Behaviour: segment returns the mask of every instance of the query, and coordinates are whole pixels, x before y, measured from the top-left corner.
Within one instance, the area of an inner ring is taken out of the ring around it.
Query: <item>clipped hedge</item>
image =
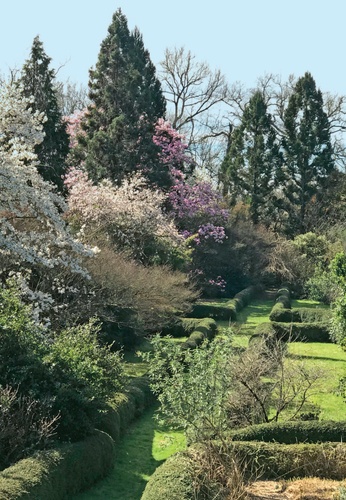
[[[37,453],[32,457],[20,461],[0,473],[0,498],[8,500],[25,498],[27,500],[59,500],[87,488],[110,472],[114,464],[114,441],[109,435],[98,430],[95,435],[91,436],[80,442],[63,445],[57,449]]]
[[[291,421],[287,422],[275,422],[268,424],[259,424],[240,429],[235,430],[230,433],[230,435],[234,441],[257,441],[274,442],[286,444],[307,443],[334,442],[344,442],[346,435],[346,422],[322,421]]]
[[[203,343],[205,339],[211,340],[214,338],[217,331],[217,325],[214,319],[208,318],[198,320],[194,320],[195,328],[191,333],[187,340],[181,344],[182,349],[191,348],[195,348]]]
[[[307,444],[283,444],[260,442],[233,441],[227,443],[227,449],[222,451],[239,460],[246,468],[245,473],[248,472],[250,476],[260,479],[287,479],[297,477],[318,477],[327,479],[342,480],[346,477],[346,445],[341,443]],[[190,452],[197,448],[194,446],[183,452],[173,456],[157,469],[148,482],[141,500],[186,500],[197,497],[194,491],[194,483],[196,479],[194,468],[197,454]],[[197,449],[201,450],[203,445],[199,444]]]
[[[314,309],[310,308],[299,308],[287,309],[283,308],[281,304],[275,304],[270,314],[269,319],[276,322],[286,322],[315,323],[319,322],[326,323],[330,320],[331,316],[331,312],[329,309],[319,308]]]
[[[217,332],[217,325],[214,319],[209,317],[202,318],[176,318],[175,322],[171,325],[162,330],[162,335],[169,335],[176,338],[188,336],[194,331],[201,331],[205,333],[208,338],[212,339]]]
[[[55,449],[37,453],[31,457],[20,461],[0,473],[0,498],[6,500],[18,499],[35,500],[61,500],[88,488],[97,481],[106,476],[114,466],[115,446],[116,442],[134,418],[140,415],[155,399],[149,388],[148,382],[144,377],[132,380],[125,392],[114,396],[107,411],[101,414],[95,434],[79,442],[61,445]]]
[[[248,305],[258,291],[260,287],[250,286],[236,294],[233,298],[228,301],[223,303],[223,305],[217,305],[211,302],[203,301],[195,303],[189,317],[198,318],[210,317],[217,320],[236,321],[236,314],[247,305]]]
[[[153,475],[150,478],[142,495],[141,500],[190,500],[195,498],[193,485],[194,475],[194,468],[191,460],[186,452],[180,452],[167,459],[164,464],[157,468]]]
[[[327,343],[331,342],[329,331],[329,325],[325,323],[293,323],[271,322],[269,323],[263,323],[257,326],[254,333],[250,340],[253,341],[257,338],[263,336],[272,338],[273,334],[277,340],[297,342],[316,342]]]

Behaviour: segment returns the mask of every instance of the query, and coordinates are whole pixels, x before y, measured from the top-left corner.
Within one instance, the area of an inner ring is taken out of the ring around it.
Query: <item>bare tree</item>
[[[81,111],[86,108],[89,103],[88,92],[87,88],[81,84],[79,86],[75,83],[71,83],[68,79],[66,82],[57,82],[57,89],[59,102],[59,106],[61,110],[63,116],[68,116],[72,115],[75,111]]]
[[[212,71],[206,62],[198,62],[193,54],[183,48],[166,49],[165,57],[161,64],[162,69],[160,76],[165,96],[169,106],[169,112],[168,117],[173,127],[186,135],[187,142],[198,166],[211,170],[213,165],[219,162],[221,157],[224,153],[227,142],[227,135],[228,125],[224,118],[224,103],[227,99],[229,90],[225,78],[219,70]]]

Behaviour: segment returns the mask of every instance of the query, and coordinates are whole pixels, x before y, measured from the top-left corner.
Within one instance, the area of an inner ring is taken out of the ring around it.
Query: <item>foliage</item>
[[[229,192],[234,204],[239,198],[249,202],[250,209],[250,218],[255,225],[261,222],[267,225],[272,224],[273,212],[273,196],[275,172],[282,167],[282,159],[271,115],[268,112],[264,97],[261,92],[257,91],[253,95],[244,110],[240,125],[234,129],[229,139],[229,144],[226,157],[221,167],[221,179],[223,183],[225,193]]]
[[[298,80],[290,97],[284,116],[285,135],[283,141],[285,168],[282,172],[281,182],[288,209],[288,220],[287,230],[291,235],[309,231],[306,218],[309,203],[313,196],[318,195],[324,196],[323,190],[335,168],[331,142],[329,117],[323,108],[323,99],[321,91],[316,88],[316,84],[310,72],[306,74]]]
[[[144,263],[174,263],[174,254],[178,260],[182,241],[172,220],[163,212],[162,205],[165,197],[162,192],[150,188],[143,177],[137,174],[130,178],[124,180],[120,187],[105,179],[96,186],[85,171],[72,168],[65,179],[65,184],[68,190],[68,197],[69,209],[66,215],[70,222],[79,233],[80,237],[87,241],[109,240],[119,250],[127,250],[132,257]]]
[[[150,362],[149,372],[148,372],[153,392],[157,395],[160,405],[159,418],[168,425],[185,430],[188,441],[200,441],[216,435],[221,436],[228,424],[226,409],[226,403],[231,383],[228,367],[232,351],[231,340],[210,342],[206,341],[197,349],[181,350],[180,346],[165,342],[157,335],[152,340],[154,353],[141,353],[142,357]]]
[[[49,68],[51,60],[45,53],[42,43],[37,35],[34,39],[29,59],[25,63],[22,69],[20,81],[22,88],[23,95],[30,100],[30,106],[33,112],[43,113],[45,117],[43,124],[43,140],[35,146],[35,152],[38,160],[37,167],[39,172],[46,181],[52,181],[58,188],[61,192],[63,188],[63,177],[66,167],[66,159],[69,149],[68,142],[69,142],[65,124],[62,119],[62,115],[59,107],[58,96],[55,83],[55,71]]]
[[[336,442],[344,442],[346,433],[345,422],[325,421],[322,422],[313,420],[315,421],[300,421],[278,422],[273,422],[269,424],[259,424],[231,431],[230,435],[234,441],[260,441],[282,443],[286,444],[305,443]]]
[[[128,327],[134,330],[136,335],[148,332],[156,332],[167,326],[178,315],[186,315],[191,308],[191,303],[197,298],[198,294],[188,281],[186,275],[178,271],[173,271],[167,266],[145,266],[131,259],[125,254],[117,252],[108,246],[104,246],[94,259],[88,261],[88,269],[92,277],[95,296],[95,305],[91,305],[105,323],[109,322],[109,338],[112,342],[115,338],[120,344],[129,345],[134,343],[135,339],[127,331]]]
[[[0,358],[7,361],[0,364],[0,385],[18,391],[18,397],[29,398],[38,402],[38,408],[44,408],[46,420],[59,418],[56,431],[59,438],[65,440],[75,440],[93,432],[93,426],[99,411],[103,408],[108,397],[115,391],[122,387],[123,379],[119,354],[110,352],[109,348],[99,346],[98,330],[93,322],[64,331],[54,339],[36,325],[30,317],[30,308],[21,302],[19,292],[13,289],[0,289],[1,312],[0,317]]]
[[[331,264],[332,272],[337,284],[340,288],[339,294],[337,299],[335,302],[333,311],[332,334],[333,339],[341,345],[343,349],[346,349],[346,257],[345,253],[338,253],[335,257]]]
[[[59,416],[54,417],[50,417],[50,404],[44,401],[35,400],[29,397],[18,395],[18,390],[8,387],[0,387],[0,448],[1,452],[0,469],[1,471],[17,461],[33,453],[33,451],[40,449],[44,449],[50,446],[54,440],[55,431],[58,424]]]
[[[106,37],[102,42],[96,67],[90,71],[89,88],[90,103],[82,127],[86,135],[78,135],[78,144],[74,152],[77,164],[83,163],[91,178],[95,181],[107,178],[120,185],[124,178],[138,170],[143,170],[144,175],[151,183],[161,187],[168,187],[171,182],[168,171],[159,160],[159,149],[152,140],[157,120],[165,115],[165,103],[161,90],[161,85],[155,74],[155,68],[143,43],[142,37],[137,28],[132,32],[129,31],[127,19],[119,8],[114,14]]]
[[[70,277],[70,284],[79,277],[88,278],[82,263],[82,259],[92,255],[92,251],[73,238],[62,216],[66,206],[63,198],[54,192],[52,185],[44,181],[37,171],[37,156],[34,149],[43,139],[42,123],[44,119],[43,114],[37,111],[33,114],[30,108],[30,101],[22,96],[18,87],[14,85],[1,88],[0,105],[0,175],[3,180],[0,191],[0,270],[2,282],[6,280],[11,273],[20,273],[19,280],[25,281],[28,290],[27,298],[38,305],[42,303],[44,307],[55,306],[52,294],[55,279],[60,285],[68,273]]]

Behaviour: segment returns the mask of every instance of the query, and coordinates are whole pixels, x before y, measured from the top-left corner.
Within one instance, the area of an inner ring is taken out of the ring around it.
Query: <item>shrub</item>
[[[256,327],[254,335],[251,338],[253,342],[257,337],[265,336],[269,341],[274,335],[277,340],[303,342],[319,342],[326,343],[331,342],[330,334],[329,332],[330,328],[328,324],[322,323],[295,323],[273,322],[268,323],[262,323]]]
[[[60,500],[89,487],[95,482],[105,476],[112,469],[114,462],[114,444],[112,438],[100,430],[93,435],[81,442],[63,445],[57,449],[38,453],[31,457],[20,461],[11,467],[0,473],[0,497],[9,500],[18,500],[22,498],[33,500],[43,499]]]
[[[42,402],[23,396],[18,396],[18,390],[14,390],[9,387],[4,388],[0,387],[0,471],[17,461],[33,453],[33,451],[51,446],[54,441],[54,436],[57,425],[58,417],[49,418],[50,412],[49,402]]]
[[[275,304],[270,314],[269,319],[276,322],[287,322],[316,323],[321,322],[325,324],[331,319],[331,311],[327,309],[318,308],[314,309],[308,308],[302,308],[286,309],[280,304]]]
[[[206,334],[206,338],[210,339],[214,337],[217,331],[217,324],[213,318],[203,317],[205,318],[176,318],[174,322],[171,326],[168,326],[162,330],[162,335],[170,335],[173,337],[179,337],[186,336],[190,335],[193,331],[200,331]]]
[[[306,443],[335,442],[344,442],[346,435],[346,422],[318,421],[290,421],[286,422],[274,422],[267,424],[263,424],[253,425],[245,428],[232,431],[230,435],[234,441],[256,441],[275,442],[287,444]]]
[[[326,343],[331,342],[330,334],[329,332],[330,328],[328,324],[318,323],[289,323],[272,322],[272,324],[276,334],[276,337],[281,340],[287,341],[289,340],[299,342],[319,342]]]

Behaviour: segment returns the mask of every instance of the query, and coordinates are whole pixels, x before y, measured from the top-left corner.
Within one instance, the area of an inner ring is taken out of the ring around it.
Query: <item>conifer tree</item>
[[[309,204],[315,197],[323,195],[323,190],[328,186],[328,182],[334,177],[335,167],[333,159],[333,149],[331,144],[329,119],[323,108],[323,99],[321,91],[316,88],[316,84],[311,74],[307,72],[297,82],[288,103],[284,116],[285,135],[282,142],[285,160],[285,167],[281,174],[282,190],[286,199],[288,219],[288,233],[292,235],[309,231],[307,216]]]
[[[155,185],[166,188],[170,183],[168,169],[159,162],[159,149],[153,142],[156,121],[165,115],[165,102],[159,81],[156,77],[155,70],[148,51],[144,47],[142,37],[138,30],[129,31],[127,20],[120,9],[115,12],[106,38],[102,42],[96,67],[90,71],[89,88],[90,104],[83,124],[84,134],[79,136],[79,141],[74,153],[77,160],[82,161],[91,178],[95,181],[106,178],[120,184],[123,178],[137,170],[143,170],[144,175]]]
[[[37,145],[35,151],[38,158],[38,163],[37,167],[44,180],[53,182],[57,186],[59,190],[63,190],[63,181],[62,177],[65,172],[66,166],[66,158],[69,151],[69,139],[58,103],[58,92],[55,86],[55,71],[49,68],[51,60],[44,51],[43,45],[38,36],[34,38],[29,59],[25,63],[23,67],[20,82],[23,88],[23,93],[26,98],[32,99],[31,106],[34,112],[38,111],[45,114],[46,120],[43,126],[44,138],[41,144]]]
[[[267,112],[267,107],[261,92],[257,91],[252,96],[245,108],[240,125],[232,131],[226,157],[221,168],[221,177],[225,194],[229,193],[234,203],[240,199],[248,203],[250,207],[250,216],[254,224],[261,222],[267,223],[273,204],[274,175],[275,171],[281,165],[281,156],[272,123],[271,115]]]

